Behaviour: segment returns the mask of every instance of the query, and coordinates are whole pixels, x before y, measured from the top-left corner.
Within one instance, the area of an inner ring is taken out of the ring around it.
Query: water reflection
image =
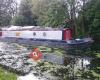
[[[40,79],[38,79],[38,77],[35,76],[31,73],[25,76],[19,76],[17,77],[17,80],[40,80]],[[42,79],[41,80],[42,80]]]
[[[4,43],[0,43],[0,50],[4,52],[0,52],[1,53],[0,55],[0,59],[1,61],[0,62],[7,65],[11,65],[13,62],[13,66],[11,67],[15,67],[17,68],[16,64],[18,64],[20,67],[20,69],[26,70],[27,71],[31,65],[32,69],[31,68],[32,74],[35,73],[33,74],[38,74],[38,76],[43,77],[47,77],[42,79],[45,80],[60,80],[67,77],[68,78],[72,78],[73,76],[73,78],[78,75],[79,75],[79,71],[83,73],[83,72],[88,70],[89,68],[90,63],[92,59],[91,57],[87,57],[87,56],[90,52],[90,50],[89,46],[84,45],[82,46],[77,46],[79,45],[72,47],[71,45],[70,49],[66,49],[65,51],[61,51],[60,49],[55,49],[51,51],[49,50],[50,51],[46,50],[49,52],[43,52],[43,55],[41,61],[45,61],[45,62],[47,61],[52,63],[53,64],[44,63],[40,65],[39,65],[35,62],[31,60],[30,60],[26,58],[28,57],[24,56],[28,54],[31,48],[27,47],[19,46],[18,44]],[[35,80],[39,80],[37,79],[41,80],[42,78],[38,79],[40,78],[33,77],[35,78],[31,77]],[[18,79],[21,80],[22,77],[27,80],[28,79],[24,78],[26,76],[22,76]],[[28,77],[31,75],[25,75]],[[45,50],[47,49],[45,48],[44,48]],[[20,64],[21,64],[23,65],[21,66]],[[21,62],[19,63],[17,62]],[[30,65],[27,65],[28,64]]]

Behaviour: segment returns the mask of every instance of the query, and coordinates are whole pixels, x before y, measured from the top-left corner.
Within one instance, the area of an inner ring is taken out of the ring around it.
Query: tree
[[[68,17],[68,13],[65,11],[68,10],[64,7],[66,7],[62,1],[63,0],[40,0],[36,1],[38,0],[33,0],[33,6],[34,4],[32,11],[33,9],[33,14],[37,16],[38,17],[37,22],[38,20],[38,25],[46,26],[57,27],[63,24],[64,20]]]
[[[67,5],[69,5],[69,10],[70,20],[72,20],[71,26],[73,31],[75,37],[76,36],[77,38],[78,34],[76,21],[76,7],[77,9],[76,4],[77,4],[76,0],[65,0],[67,1]]]
[[[88,34],[95,37],[95,35],[98,35],[99,37],[100,31],[100,27],[99,29],[100,24],[99,19],[100,21],[100,15],[99,17],[100,9],[98,8],[100,4],[100,1],[98,0],[89,0],[91,1],[87,1],[89,2],[85,4],[85,8],[83,5],[84,9],[83,7],[84,10],[80,12],[79,17],[78,19],[80,20],[78,20],[81,27],[83,22],[84,24],[84,30],[85,34]],[[85,16],[84,17],[84,21],[82,17]],[[82,16],[82,15],[83,15],[84,16]]]
[[[6,26],[11,24],[11,20],[14,15],[16,14],[17,10],[17,3],[13,0],[0,0],[0,26]]]
[[[31,0],[22,0],[19,8],[19,12],[18,12],[17,16],[15,16],[14,20],[13,18],[13,23],[14,25],[23,26],[32,25],[36,25],[36,20],[35,22],[36,17],[33,15],[32,11],[32,7]]]
[[[78,22],[79,22],[78,15],[80,15],[80,13],[79,12],[84,10],[84,6],[86,6],[86,3],[90,0],[64,0],[66,7],[67,5],[69,16],[70,21],[71,19],[71,23],[70,24],[72,25],[70,25],[73,31],[73,35],[76,37],[80,37],[79,36],[81,32],[84,36],[84,23],[82,23],[81,28],[80,26]],[[82,13],[83,15],[81,16],[83,16],[82,20],[84,18],[83,14],[84,15],[82,11]],[[81,21],[83,22],[85,21]]]

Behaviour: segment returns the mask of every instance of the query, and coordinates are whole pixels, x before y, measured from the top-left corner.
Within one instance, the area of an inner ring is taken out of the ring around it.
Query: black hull
[[[0,38],[0,41],[5,42],[9,42],[13,43],[24,44],[28,46],[28,45],[31,46],[45,46],[54,48],[58,48],[67,49],[76,47],[80,47],[85,46],[86,48],[88,44],[89,45],[94,41],[90,38],[84,38],[80,40],[82,41],[73,40],[65,41],[51,40],[43,40],[35,39],[31,39],[17,38]]]

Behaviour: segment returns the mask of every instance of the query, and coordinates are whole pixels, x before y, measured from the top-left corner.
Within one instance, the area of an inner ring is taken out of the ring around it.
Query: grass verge
[[[0,67],[0,80],[17,80],[17,75],[13,73],[7,71]]]

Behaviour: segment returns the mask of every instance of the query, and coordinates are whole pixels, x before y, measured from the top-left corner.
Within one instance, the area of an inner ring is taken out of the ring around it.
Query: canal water
[[[90,61],[91,63],[91,58],[87,57],[74,56],[72,55],[64,54],[59,56],[55,54],[52,53],[54,52],[46,54],[44,52],[41,60],[42,61],[48,62],[47,61],[51,63],[56,64],[55,66],[51,67],[51,64],[49,67],[48,65],[44,66],[36,66],[38,65],[37,63],[39,62],[35,62],[31,59],[30,59],[27,57],[31,50],[27,47],[21,46],[18,44],[14,43],[0,42],[0,65],[6,66],[6,68],[11,67],[12,70],[13,68],[13,72],[14,70],[16,74],[16,72],[18,73],[22,72],[23,73],[24,71],[25,75],[21,74],[19,74],[21,75],[17,77],[17,80],[61,80],[61,77],[60,79],[58,75],[57,77],[52,75],[52,74],[46,72],[49,72],[49,69],[53,69],[57,67],[58,68],[59,68],[58,64],[59,65],[66,67],[67,65],[71,65],[73,64],[75,70],[80,69],[88,69],[89,67]],[[47,69],[48,67],[48,70],[45,71],[45,67]],[[63,72],[62,73],[63,75]]]

